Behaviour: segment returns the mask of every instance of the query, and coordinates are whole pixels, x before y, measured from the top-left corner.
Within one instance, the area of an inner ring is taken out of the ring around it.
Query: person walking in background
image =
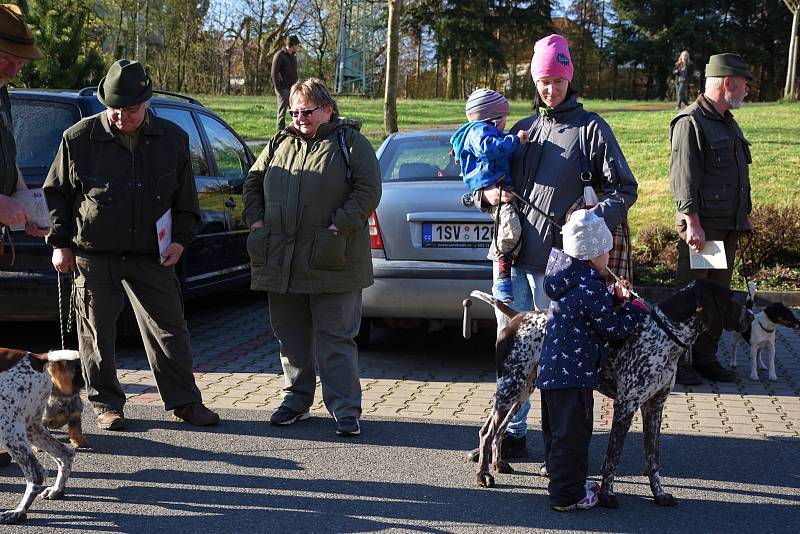
[[[371,144],[359,131],[360,122],[340,117],[337,105],[324,83],[316,78],[295,83],[290,94],[292,124],[273,137],[250,170],[244,185],[245,216],[251,228],[247,246],[251,261],[251,289],[267,292],[271,326],[280,343],[280,355],[285,384],[282,403],[269,419],[272,425],[288,425],[307,418],[314,398],[318,366],[324,404],[336,421],[336,433],[341,436],[354,436],[360,434],[361,393],[355,337],[360,326],[362,289],[374,283],[367,220],[377,206],[381,195],[381,182],[379,165]]]
[[[676,209],[676,222],[679,234],[677,276],[684,283],[695,279],[708,278],[730,287],[739,236],[744,232],[752,232],[749,166],[752,162],[750,146],[730,111],[741,107],[748,92],[748,84],[752,77],[746,62],[736,54],[725,53],[711,56],[705,70],[705,90],[694,103],[682,111],[672,120],[670,130],[671,147],[669,173],[670,186]],[[723,368],[716,357],[719,339],[703,332],[691,348],[692,365],[684,355],[679,362],[676,383],[695,386],[703,382],[701,376],[713,381],[732,382],[736,377],[735,370]],[[727,263],[726,269],[692,269],[690,265],[690,249],[699,253],[711,240],[723,242]]]
[[[688,95],[688,86],[690,74],[690,60],[688,51],[684,50],[680,54],[673,70],[673,76],[675,80],[676,94],[676,109],[681,109],[681,106],[685,106],[689,104]]]
[[[511,131],[529,131],[530,141],[515,151],[511,159],[510,175],[514,190],[539,210],[521,204],[522,236],[516,262],[512,268],[513,310],[522,311],[549,309],[550,300],[544,290],[543,280],[548,257],[553,246],[561,246],[559,230],[539,212],[547,214],[562,226],[566,220],[567,214],[577,204],[585,204],[583,177],[591,176],[590,184],[600,191],[600,202],[590,210],[603,219],[610,230],[622,224],[637,197],[638,185],[609,125],[597,115],[586,112],[581,105],[571,84],[574,68],[566,39],[559,35],[551,35],[536,42],[531,63],[531,73],[536,89],[534,96],[535,113],[512,126]],[[530,405],[529,401],[524,403],[509,425],[503,443],[511,436],[516,442],[514,450],[519,456],[503,453],[504,458],[527,457],[525,438],[527,431],[526,421]],[[512,194],[494,185],[481,190],[476,197],[476,204],[486,207],[513,200]],[[616,243],[611,252],[612,268],[619,273],[621,247]],[[499,329],[505,324],[505,317],[496,312]],[[477,455],[470,453],[470,457],[477,461]]]
[[[286,112],[289,106],[289,98],[290,90],[293,85],[298,79],[298,71],[296,54],[300,47],[300,42],[298,36],[292,35],[285,38],[284,45],[279,51],[274,54],[271,67],[271,75],[275,92],[277,97],[277,116],[276,131],[281,132],[285,127],[285,118]]]
[[[4,232],[9,231],[7,227],[25,224],[27,233],[35,237],[43,237],[48,231],[39,229],[30,223],[30,213],[23,204],[10,196],[16,191],[28,188],[16,163],[16,146],[13,135],[11,105],[6,84],[17,75],[21,68],[30,61],[42,58],[43,54],[36,45],[33,34],[27,26],[20,8],[13,4],[0,4],[0,150],[3,164],[0,168],[0,248],[5,237]],[[10,453],[0,448],[0,467],[9,465],[11,461]]]
[[[197,233],[200,215],[186,132],[172,122],[156,117],[149,109],[153,83],[141,63],[123,59],[115,62],[97,87],[97,98],[107,109],[82,120],[64,132],[58,152],[43,186],[54,224],[46,242],[53,247],[52,263],[58,272],[76,271],[76,317],[79,347],[88,397],[96,414],[96,425],[103,430],[122,430],[127,426],[123,411],[126,398],[118,380],[115,359],[116,323],[128,296],[141,331],[145,351],[166,410],[173,410],[175,417],[198,426],[218,424],[219,416],[204,406],[193,375],[190,341],[175,266]],[[171,243],[161,256],[155,223],[167,213],[171,214],[172,228]]]
[[[494,185],[510,188],[509,164],[511,155],[516,148],[528,141],[528,132],[522,129],[516,134],[504,134],[506,119],[511,110],[508,100],[501,94],[489,89],[480,89],[473,92],[468,99],[465,108],[468,122],[456,131],[451,138],[454,156],[459,163],[462,178],[466,186],[473,192]],[[502,202],[497,206],[492,206],[489,210],[495,223],[489,257],[495,264],[496,275],[493,287],[494,297],[508,304],[513,300],[511,274],[511,267],[518,248],[521,229],[515,202],[508,203]]]

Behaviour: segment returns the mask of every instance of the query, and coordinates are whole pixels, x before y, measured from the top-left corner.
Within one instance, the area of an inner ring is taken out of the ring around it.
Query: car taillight
[[[383,245],[380,231],[376,214],[374,211],[368,219],[368,223],[370,239],[370,245],[371,249],[383,250]]]

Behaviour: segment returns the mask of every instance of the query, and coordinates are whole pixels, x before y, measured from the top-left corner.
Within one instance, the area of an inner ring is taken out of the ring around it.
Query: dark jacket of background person
[[[612,297],[605,286],[605,277],[592,267],[588,261],[576,259],[560,251],[553,251],[550,264],[545,275],[545,290],[551,299],[550,318],[548,322],[536,379],[536,386],[542,390],[570,388],[591,388],[595,387],[609,348],[607,342],[623,339],[631,334],[637,325],[643,321],[647,313],[627,302],[617,314],[612,305]]]
[[[83,250],[93,252],[134,253],[157,255],[159,251],[156,233],[156,222],[168,209],[172,209],[172,240],[186,248],[197,235],[199,219],[199,207],[192,169],[187,135],[180,127],[151,113],[142,129],[134,155],[114,136],[104,111],[81,121],[64,132],[60,146],[44,186],[54,226],[46,242],[56,248],[69,248],[73,244]]]
[[[750,227],[748,216],[752,209],[750,193],[749,166],[752,162],[749,144],[729,110],[722,117],[704,96],[700,95],[694,103],[676,115],[671,124],[670,136],[672,149],[669,172],[670,184],[676,206],[676,224],[680,227],[685,226],[683,213],[698,213],[703,229],[749,231]]]
[[[251,289],[286,293],[336,293],[359,290],[374,283],[367,220],[377,206],[381,195],[380,169],[371,144],[359,131],[360,123],[349,119],[340,118],[320,125],[314,137],[306,140],[288,127],[281,142],[267,145],[251,169],[244,185],[245,216],[249,224],[263,218],[264,227],[254,229],[248,239],[248,249],[251,259]],[[339,141],[339,129],[344,129],[352,176],[348,184],[347,168]],[[327,228],[332,222],[339,230],[338,235]]]
[[[578,140],[578,133],[586,112],[573,94],[553,109],[545,109],[542,114],[526,117],[509,129],[513,132],[523,129],[530,131],[530,142],[515,151],[511,161],[511,175],[514,189],[562,224],[569,209],[582,194],[580,147]],[[608,124],[599,116],[591,114],[586,127],[587,137],[586,143],[593,180],[603,180],[605,194],[593,212],[604,219],[611,230],[625,219],[629,208],[636,201],[638,185]],[[522,244],[516,264],[539,272],[545,271],[550,251],[553,246],[560,246],[560,232],[537,212],[530,210],[522,221]]]
[[[271,70],[271,74],[275,90],[277,91],[290,89],[294,83],[298,80],[297,65],[297,60],[296,55],[290,54],[284,47],[273,55]]]

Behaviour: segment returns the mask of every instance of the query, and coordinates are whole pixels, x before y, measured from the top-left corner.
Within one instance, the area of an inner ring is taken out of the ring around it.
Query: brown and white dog
[[[76,360],[51,361],[48,367],[48,371],[51,376],[53,386],[42,419],[43,423],[48,429],[55,430],[67,426],[68,437],[71,445],[75,448],[85,447],[88,443],[82,431],[81,421],[83,410],[83,404],[79,394],[83,384],[80,362]]]
[[[75,451],[52,437],[42,421],[47,401],[51,393],[53,381],[50,373],[45,370],[49,362],[64,362],[78,359],[78,352],[65,350],[36,354],[16,349],[0,348],[0,446],[8,450],[13,460],[20,466],[27,484],[24,494],[16,509],[0,513],[0,523],[13,524],[26,518],[26,513],[37,494],[46,499],[57,499],[63,496],[66,481],[69,475]],[[31,445],[35,445],[53,458],[58,466],[58,473],[54,484],[48,488],[44,486],[46,472],[34,454]]]

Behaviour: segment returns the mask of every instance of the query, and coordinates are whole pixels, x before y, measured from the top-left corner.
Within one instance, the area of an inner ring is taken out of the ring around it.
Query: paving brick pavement
[[[459,339],[454,331],[427,336],[415,331],[402,332],[374,329],[375,347],[361,353],[360,362],[364,417],[412,418],[472,422],[478,425],[490,413],[494,391],[494,375],[491,340],[487,336],[469,341]],[[283,384],[277,340],[268,327],[266,305],[260,296],[235,293],[229,304],[216,303],[187,310],[193,346],[197,383],[210,407],[273,410],[279,406]],[[777,381],[769,381],[764,370],[759,381],[749,379],[749,353],[740,357],[737,382],[731,384],[713,383],[690,387],[676,386],[666,404],[662,429],[666,433],[686,433],[752,436],[800,437],[800,332],[780,328],[777,333],[776,354]],[[131,404],[160,405],[160,399],[143,352],[128,349],[118,355],[119,376]],[[610,429],[613,411],[613,401],[595,393],[595,425],[598,430]],[[534,394],[528,423],[537,427],[541,424],[539,395]],[[326,415],[318,382],[312,413]],[[730,350],[730,336],[726,334],[720,347],[721,361],[725,363]],[[638,414],[634,421],[634,431],[641,431],[641,420]]]

